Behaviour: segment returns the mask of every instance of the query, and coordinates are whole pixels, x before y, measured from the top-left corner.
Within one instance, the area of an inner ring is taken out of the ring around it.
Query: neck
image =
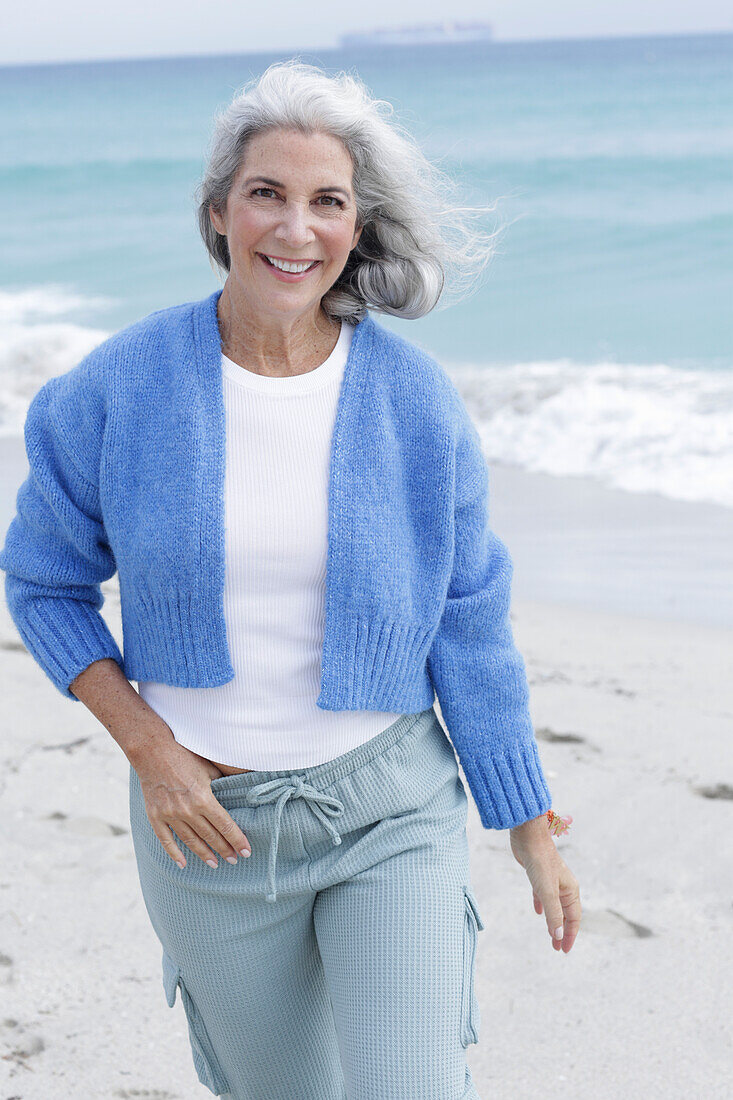
[[[217,316],[223,354],[234,362],[255,373],[273,377],[285,377],[307,373],[323,363],[335,346],[341,331],[340,323],[327,317],[319,305],[296,317],[255,316],[234,298],[228,281],[218,301]]]

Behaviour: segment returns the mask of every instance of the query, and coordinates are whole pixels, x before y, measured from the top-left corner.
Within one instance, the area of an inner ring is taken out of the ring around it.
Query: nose
[[[275,232],[275,237],[293,248],[301,247],[317,239],[310,224],[311,213],[309,207],[296,203],[286,203],[281,217]]]

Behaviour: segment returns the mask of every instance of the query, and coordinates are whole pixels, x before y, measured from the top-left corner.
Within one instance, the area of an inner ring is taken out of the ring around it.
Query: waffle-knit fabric
[[[464,1056],[467,1045],[478,1042],[481,1016],[475,983],[478,933],[484,926],[471,885],[466,831],[467,799],[453,750],[433,709],[403,716],[375,737],[330,762],[297,771],[257,771],[213,779],[211,790],[249,839],[253,854],[231,866],[219,856],[217,869],[210,868],[176,836],[187,863],[183,870],[165,853],[148,820],[138,774],[130,768],[130,822],[143,896],[153,928],[163,947],[162,978],[169,1006],[179,993],[186,1015],[194,1064],[200,1081],[215,1094],[242,1100],[474,1100],[479,1098]]]
[[[9,611],[28,650],[61,692],[73,700],[69,685],[93,660],[115,658],[129,680],[153,680],[183,687],[217,686],[234,677],[224,615],[224,415],[217,291],[202,300],[156,312],[107,339],[71,370],[44,383],[29,406],[24,432],[31,473],[18,491],[17,509],[0,556]],[[512,564],[507,548],[488,526],[488,471],[477,430],[448,374],[427,353],[377,323],[368,311],[355,327],[343,379],[331,443],[325,621],[318,706],[328,710],[365,709],[413,714],[433,705],[436,696],[485,828],[505,829],[537,817],[552,805],[531,721],[525,665],[513,639],[509,611]],[[118,570],[125,657],[99,612],[103,599],[100,584]]]

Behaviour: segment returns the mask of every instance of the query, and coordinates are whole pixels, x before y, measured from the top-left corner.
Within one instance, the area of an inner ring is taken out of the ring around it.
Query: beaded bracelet
[[[567,815],[562,818],[551,809],[545,812],[548,820],[548,826],[552,834],[557,836],[568,831],[570,824],[573,819],[571,815]]]

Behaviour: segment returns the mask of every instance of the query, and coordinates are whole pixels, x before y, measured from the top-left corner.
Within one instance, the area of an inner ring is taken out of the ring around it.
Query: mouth
[[[295,282],[300,281],[308,277],[308,275],[321,265],[322,261],[318,260],[314,260],[305,270],[299,272],[285,271],[275,265],[265,254],[257,252],[258,256],[273,274],[277,278],[286,282]],[[288,261],[295,265],[298,261]]]

